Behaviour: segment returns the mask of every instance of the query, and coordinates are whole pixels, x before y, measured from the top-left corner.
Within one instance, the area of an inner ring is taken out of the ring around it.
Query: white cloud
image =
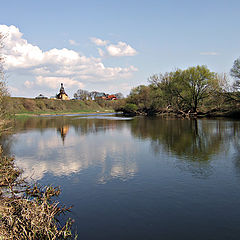
[[[58,88],[61,83],[65,83],[63,84],[68,88],[75,87],[79,88],[83,88],[84,85],[81,83],[77,81],[73,80],[69,78],[59,77],[45,77],[39,76],[35,79],[37,79],[36,84],[41,86],[44,85],[45,85],[53,89],[54,89]]]
[[[24,82],[24,86],[28,88],[33,88],[31,87],[35,84],[32,82],[27,80],[27,81]]]
[[[80,45],[74,40],[70,39],[69,42],[69,44],[75,46]]]
[[[201,52],[200,55],[214,56],[219,55],[219,53],[217,52]]]
[[[105,46],[109,43],[108,42],[107,40],[102,40],[98,38],[93,37],[91,38],[90,38],[93,43],[98,46]]]
[[[116,44],[109,44],[109,41],[105,40],[102,40],[98,38],[94,38],[94,36],[91,40],[95,45],[105,47],[106,51],[106,53],[100,48],[98,48],[98,52],[101,57],[108,55],[109,56],[115,57],[130,56],[135,56],[137,53],[137,51],[132,47],[126,43],[121,41]]]
[[[118,44],[114,45],[112,44],[106,47],[106,49],[109,55],[112,56],[118,56],[116,57],[125,56],[133,56],[137,54],[137,51],[129,45],[124,42],[118,42]]]
[[[133,66],[125,67],[106,67],[102,62],[100,58],[91,57],[87,57],[75,51],[64,48],[60,49],[53,48],[48,51],[43,51],[37,46],[33,45],[23,38],[23,35],[16,26],[12,26],[0,25],[0,32],[6,35],[5,42],[5,46],[3,50],[3,55],[5,58],[5,68],[9,71],[16,72],[20,72],[25,75],[30,75],[34,77],[36,81],[35,82],[25,81],[25,86],[30,88],[42,85],[43,86],[53,88],[57,87],[60,82],[62,82],[67,86],[73,87],[80,86],[87,82],[102,82],[131,77],[130,76],[138,69]],[[136,51],[126,44],[121,42],[116,45],[110,45],[106,47],[109,48],[108,53],[114,56],[134,55]],[[92,41],[101,46],[107,45],[108,41],[104,41],[93,37]],[[104,56],[104,51],[99,49],[100,56]],[[71,43],[76,43],[73,39]]]
[[[100,48],[98,48],[98,52],[101,57],[104,57],[105,56],[105,52]]]

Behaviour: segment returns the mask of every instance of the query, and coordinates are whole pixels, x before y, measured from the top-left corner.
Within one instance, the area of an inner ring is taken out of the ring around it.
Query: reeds
[[[71,231],[71,227],[73,222],[70,218],[65,224],[61,225],[58,219],[59,215],[63,214],[70,209],[60,205],[55,199],[60,193],[60,189],[52,186],[42,187],[35,184],[34,186],[29,186],[21,177],[22,171],[14,166],[14,158],[10,157],[4,156],[0,146],[0,240],[10,239],[14,239],[18,240],[23,239],[28,239],[32,240],[37,239],[41,240],[44,239],[70,239],[77,238],[77,236],[74,237]]]

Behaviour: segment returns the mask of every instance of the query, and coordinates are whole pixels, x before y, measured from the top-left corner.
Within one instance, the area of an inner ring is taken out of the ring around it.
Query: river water
[[[240,239],[240,122],[232,120],[200,120],[178,119],[148,118],[141,117],[127,118],[108,114],[87,116],[81,115],[20,119],[16,121],[16,133],[11,136],[0,138],[6,152],[15,155],[17,165],[24,170],[24,176],[30,181],[61,186],[62,192],[59,200],[64,204],[73,206],[70,216],[75,219],[75,225],[80,239],[85,240],[102,239],[106,240],[131,239],[145,240],[152,239],[195,239]]]

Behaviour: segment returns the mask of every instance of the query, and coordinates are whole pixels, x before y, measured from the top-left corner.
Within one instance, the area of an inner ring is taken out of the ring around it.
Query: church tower
[[[66,100],[70,100],[68,96],[65,91],[64,86],[63,88],[63,83],[61,83],[61,87],[60,88],[58,96],[57,94],[57,99]]]

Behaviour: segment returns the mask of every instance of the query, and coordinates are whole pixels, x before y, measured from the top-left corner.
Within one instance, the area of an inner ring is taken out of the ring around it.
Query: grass
[[[99,102],[87,100],[85,101],[76,100],[64,101],[60,100],[42,99],[15,98],[9,98],[8,103],[8,107],[10,112],[14,114],[33,114],[38,115],[43,114],[47,114],[70,113],[81,113],[98,112],[96,111],[103,112],[106,110],[113,110],[113,105],[114,105],[113,101],[109,101]]]
[[[16,117],[23,116],[27,116],[25,117],[31,116],[48,115],[57,115],[61,114],[65,115],[70,114],[83,114],[96,113],[113,112],[115,111],[113,110],[106,110],[102,111],[96,110],[97,111],[87,110],[77,110],[75,111],[42,111],[32,112],[28,111],[15,114]]]

